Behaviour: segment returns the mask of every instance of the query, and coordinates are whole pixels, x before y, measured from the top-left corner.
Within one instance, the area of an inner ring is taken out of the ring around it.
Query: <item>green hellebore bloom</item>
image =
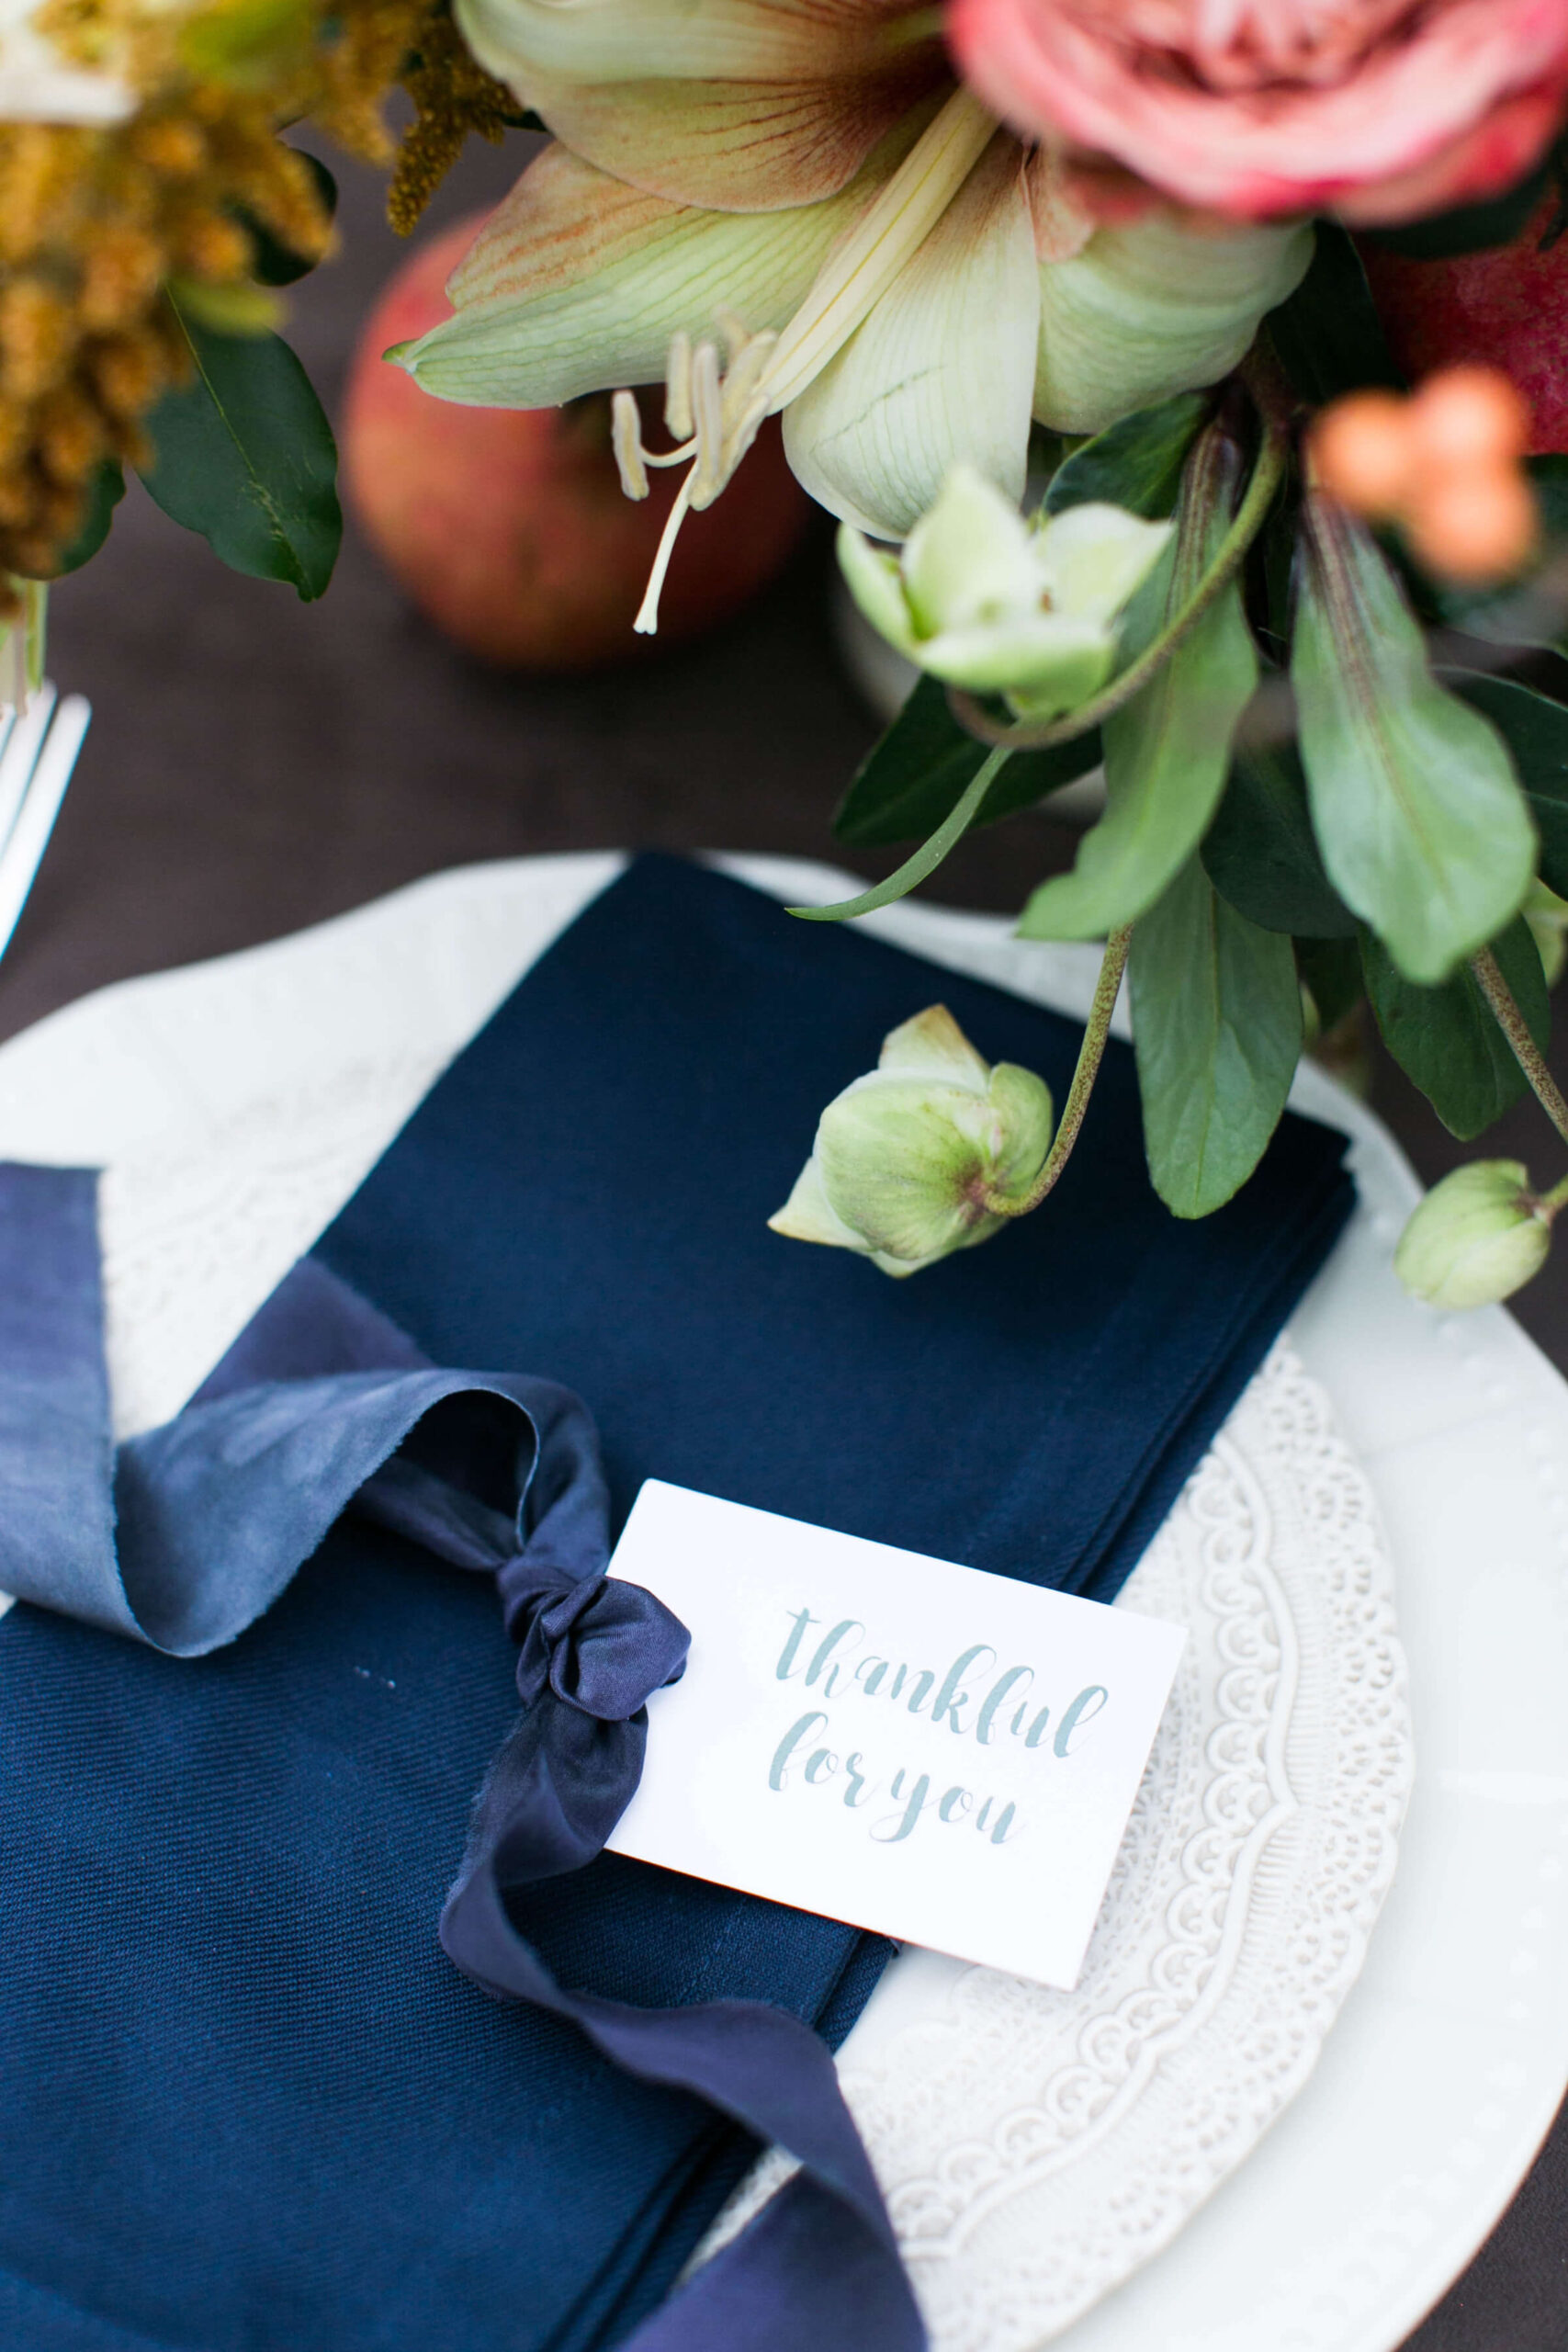
[[[885,1039],[877,1069],[855,1080],[822,1113],[811,1158],[770,1227],[785,1236],[866,1254],[886,1272],[901,1278],[988,1237],[1007,1219],[986,1202],[998,1194],[1021,1200],[1045,1159],[1055,1125],[1051,1092],[1034,1073],[1010,1063],[991,1067],[976,1053],[945,1007],[936,1004],[897,1027]]]
[[[1551,1247],[1551,1216],[1530,1190],[1527,1170],[1520,1161],[1497,1159],[1474,1162],[1452,1171],[1430,1191],[1409,1219],[1395,1253],[1394,1268],[1404,1284],[1416,1296],[1443,1309],[1461,1309],[1499,1302],[1534,1277],[1544,1263]]]
[[[1076,707],[1105,684],[1115,662],[1116,622],[1169,540],[1171,525],[1148,522],[1109,503],[1089,503],[1027,524],[1009,501],[971,467],[953,467],[935,504],[912,529],[899,556],[874,547],[848,523],[840,526],[837,550],[845,579],[863,615],[908,660],[947,682],[977,692],[1004,692],[1030,717],[1049,718]]]

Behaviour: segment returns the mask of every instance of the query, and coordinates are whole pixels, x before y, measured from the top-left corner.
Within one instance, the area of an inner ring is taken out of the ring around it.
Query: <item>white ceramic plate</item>
[[[1520,2177],[1561,2096],[1568,2045],[1562,1867],[1568,1817],[1568,1743],[1557,1698],[1568,1642],[1562,1604],[1565,1502],[1554,1481],[1568,1427],[1562,1385],[1502,1314],[1446,1326],[1404,1300],[1388,1272],[1387,1255],[1415,1187],[1377,1124],[1307,1071],[1298,1099],[1352,1130],[1364,1208],[1293,1329],[1378,1488],[1402,1574],[1422,1770],[1404,1860],[1367,1971],[1311,2085],[1263,2146],[1168,2249],[1058,2339],[1078,2352],[1389,2352],[1469,2257]],[[0,1053],[0,1148],[19,1157],[114,1161],[105,1208],[117,1316],[110,1350],[121,1427],[145,1426],[175,1408],[262,1294],[352,1187],[388,1138],[389,1086],[407,1107],[557,927],[616,869],[614,858],[536,860],[445,876],[303,938],[213,966],[124,985],[54,1017]],[[1093,986],[1093,952],[1021,945],[995,921],[920,908],[889,910],[873,926],[931,956],[1080,1012]],[[740,870],[782,895],[830,897],[845,880],[824,870],[755,860]],[[324,953],[333,983],[294,994],[285,972]],[[986,2346],[1029,2338],[987,2320]],[[290,1100],[294,1154],[272,1107]],[[405,953],[367,952],[377,931]],[[151,1356],[135,1336],[155,1327],[162,1340]]]

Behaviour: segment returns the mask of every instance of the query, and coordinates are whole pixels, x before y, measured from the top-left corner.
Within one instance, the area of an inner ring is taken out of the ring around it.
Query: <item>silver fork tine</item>
[[[0,956],[7,948],[46,849],[90,720],[92,707],[85,697],[73,694],[61,702],[37,758],[0,856]],[[0,754],[0,791],[6,786],[15,738]],[[46,724],[54,701],[54,690],[48,687],[49,706],[43,713]],[[29,724],[39,695],[21,724]]]
[[[32,697],[27,708],[8,725],[0,754],[0,860],[3,856],[23,803],[56,699],[56,688],[47,681]]]

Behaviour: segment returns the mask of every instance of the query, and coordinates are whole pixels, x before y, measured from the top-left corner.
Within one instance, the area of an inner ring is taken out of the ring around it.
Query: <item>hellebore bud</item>
[[[1440,1308],[1461,1309],[1501,1301],[1531,1279],[1545,1262],[1551,1245],[1551,1211],[1531,1191],[1523,1163],[1499,1159],[1475,1162],[1454,1170],[1430,1191],[1410,1217],[1394,1255],[1394,1268],[1402,1282],[1416,1295]]]
[[[987,1238],[1006,1219],[987,1199],[1023,1197],[1046,1159],[1055,1115],[1049,1090],[1035,1074],[1013,1064],[988,1065],[975,1050],[944,1006],[935,1005],[896,1028],[885,1040],[877,1069],[853,1081],[822,1114],[811,1156],[784,1205],[768,1223],[779,1234],[867,1254],[885,1272],[902,1277]]]
[[[979,693],[1005,692],[1019,713],[1044,719],[1070,711],[1094,695],[1111,674],[1119,616],[1160,556],[1171,534],[1169,524],[1147,522],[1111,504],[1091,502],[1030,523],[976,469],[963,464],[953,469],[937,501],[910,533],[899,556],[876,548],[847,523],[838,533],[839,561],[857,605],[873,626],[908,660],[947,682]]]

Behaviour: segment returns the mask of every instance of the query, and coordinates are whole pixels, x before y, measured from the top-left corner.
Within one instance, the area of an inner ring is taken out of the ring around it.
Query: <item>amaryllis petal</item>
[[[472,404],[527,407],[553,405],[595,390],[660,379],[671,335],[682,330],[695,339],[714,334],[716,311],[728,306],[753,331],[783,325],[806,294],[830,243],[872,192],[865,175],[840,196],[817,206],[769,214],[726,213],[682,207],[628,187],[554,144],[534,162],[484,228],[448,284],[457,314],[396,356],[423,387],[443,398]],[[897,159],[889,155],[875,166],[885,177]]]
[[[911,0],[456,0],[455,12],[465,38],[486,68],[532,101],[532,75],[625,86],[646,79],[811,82],[874,72],[904,45]]]
[[[796,476],[819,503],[876,537],[900,539],[933,503],[951,467],[965,460],[1016,503],[1023,492],[1037,336],[1039,273],[1020,148],[1010,138],[997,136],[941,219],[852,338],[784,410],[784,448]]]
[[[1242,358],[1264,313],[1289,296],[1306,271],[1314,246],[1310,226],[1195,229],[1161,207],[1127,224],[1100,229],[1076,258],[1042,266],[1034,416],[1059,431],[1093,434],[1134,411],[1185,390],[1216,381]]]
[[[553,132],[582,158],[642,190],[686,204],[727,210],[762,211],[819,201],[841,189],[911,107],[948,76],[941,50],[930,43],[903,51],[881,73],[779,81],[649,79],[613,85],[529,73],[519,86]]]

